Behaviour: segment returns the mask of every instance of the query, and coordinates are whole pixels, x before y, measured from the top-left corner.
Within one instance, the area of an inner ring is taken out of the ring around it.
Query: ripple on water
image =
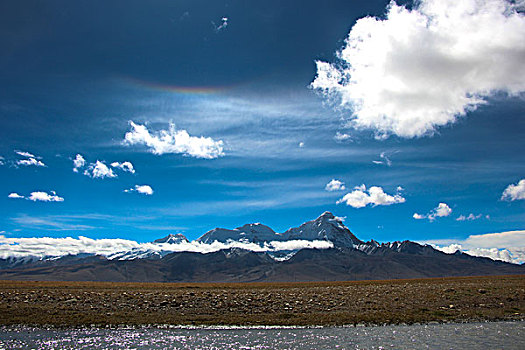
[[[417,325],[403,326],[302,328],[270,327],[257,328],[225,327],[187,328],[183,327],[173,328],[122,328],[116,329],[94,328],[62,330],[34,328],[24,328],[0,329],[0,350],[21,349],[139,349],[384,349],[391,348],[416,349],[429,348],[452,349],[492,349],[496,348],[515,349],[525,349],[525,321],[509,322]]]

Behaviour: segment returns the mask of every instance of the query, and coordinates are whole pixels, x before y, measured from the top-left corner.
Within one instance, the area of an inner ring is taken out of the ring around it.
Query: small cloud
[[[304,142],[300,142],[298,146],[301,148],[302,148],[306,145],[305,144]]]
[[[228,17],[223,17],[222,16],[220,25],[216,25],[214,21],[211,22],[214,28],[215,32],[217,32],[217,33],[227,28],[228,24]]]
[[[390,167],[392,164],[391,160],[390,160],[386,154],[386,152],[382,152],[380,155],[380,158],[384,160],[386,163],[386,165]]]
[[[186,19],[190,18],[190,13],[187,11],[186,11],[180,16],[179,20],[182,21],[186,20]]]
[[[6,159],[4,157],[0,156],[0,166],[5,164],[4,160]]]
[[[481,214],[475,215],[472,213],[471,212],[468,216],[462,215],[460,215],[457,219],[456,217],[456,221],[473,221],[479,219],[484,215]]]
[[[182,154],[198,158],[213,159],[224,155],[223,150],[223,140],[216,141],[208,137],[198,137],[190,136],[186,130],[176,130],[175,125],[170,123],[168,130],[162,130],[152,135],[145,125],[140,125],[130,121],[132,131],[125,133],[124,143],[129,145],[142,144],[150,148],[151,152],[158,155],[169,153]]]
[[[75,158],[73,161],[74,168],[73,169],[74,172],[78,172],[79,169],[84,167],[86,163],[85,159],[84,158],[81,154],[77,154]]]
[[[432,222],[433,221],[438,217],[445,217],[449,216],[452,212],[452,209],[445,203],[439,203],[438,206],[428,213],[423,215],[421,214],[415,213],[413,214],[413,218],[417,220],[423,219],[427,219]]]
[[[392,162],[390,158],[388,156],[386,152],[381,152],[380,155],[380,159],[382,160],[377,160],[371,161],[375,164],[380,164],[387,165],[388,167],[392,166]],[[399,151],[396,151],[392,153],[396,153]]]
[[[8,198],[18,199],[22,199],[25,198],[25,197],[15,192],[8,194]]]
[[[370,187],[367,192],[366,186],[363,184],[355,188],[352,192],[348,193],[342,198],[336,204],[344,203],[355,208],[362,208],[368,205],[374,206],[385,205],[389,205],[403,203],[407,200],[398,193],[394,195],[390,195],[384,192],[383,188],[378,186],[374,186]]]
[[[94,178],[114,178],[118,176],[103,162],[97,160],[96,163],[91,163],[88,168],[84,171],[84,175]]]
[[[23,157],[28,158],[40,158],[28,152],[22,151],[15,151],[15,153]]]
[[[337,142],[350,141],[351,141],[351,136],[349,134],[337,132],[336,133],[334,137],[334,138]]]
[[[30,166],[45,167],[45,164],[41,161],[41,157],[36,156],[31,153],[23,151],[16,151],[14,152],[20,156],[27,158],[25,159],[17,160],[15,164],[25,166]]]
[[[345,190],[346,188],[344,182],[341,181],[336,179],[332,179],[329,183],[326,184],[325,189],[325,190],[330,192],[335,191]]]
[[[130,189],[124,190],[124,192],[136,192],[147,195],[152,195],[154,192],[152,188],[148,185],[135,185],[135,187]]]
[[[64,198],[57,195],[55,191],[51,191],[50,195],[46,192],[39,191],[35,191],[30,194],[30,195],[27,199],[32,201],[57,202],[63,202]]]
[[[18,165],[29,166],[35,165],[33,166],[44,167],[45,167],[45,164],[41,161],[34,158],[31,158],[27,159],[19,160],[15,163]]]
[[[126,162],[118,163],[120,162],[115,162],[111,163],[111,166],[115,168],[118,168],[126,172],[135,173],[135,171],[134,167],[132,163],[128,161],[124,161]]]
[[[521,179],[517,184],[510,184],[504,191],[502,195],[501,200],[511,201],[520,200],[525,200],[525,179]]]

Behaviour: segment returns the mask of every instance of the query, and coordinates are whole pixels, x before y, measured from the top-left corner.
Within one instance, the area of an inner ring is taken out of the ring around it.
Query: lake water
[[[266,328],[237,328],[233,327],[189,328],[130,328],[108,329],[95,328],[60,330],[53,330],[37,328],[22,328],[0,329],[0,349],[131,349],[356,349],[521,349],[525,349],[525,321],[512,322],[471,323],[465,324],[441,324],[398,326],[303,328],[288,328],[284,327]]]

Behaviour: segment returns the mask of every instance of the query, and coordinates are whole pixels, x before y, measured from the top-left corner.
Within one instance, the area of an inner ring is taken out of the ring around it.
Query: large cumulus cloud
[[[385,19],[366,17],[358,20],[351,30],[344,45],[338,53],[338,61],[334,63],[317,61],[317,75],[311,86],[342,108],[351,110],[351,125],[359,129],[373,129],[378,137],[385,137],[392,134],[407,138],[418,137],[430,134],[438,127],[455,122],[457,118],[485,103],[487,98],[496,92],[502,91],[512,95],[525,91],[525,30],[524,1],[488,0],[420,0],[411,10],[392,1],[389,5]]]

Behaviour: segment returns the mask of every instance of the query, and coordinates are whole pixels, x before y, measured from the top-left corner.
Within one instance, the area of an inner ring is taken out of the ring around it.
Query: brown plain
[[[0,281],[0,325],[25,325],[66,327],[124,325],[302,325],[398,324],[405,323],[487,321],[525,319],[525,275],[511,276],[469,277],[371,281],[298,283],[229,283],[225,284],[209,283],[136,283]]]

